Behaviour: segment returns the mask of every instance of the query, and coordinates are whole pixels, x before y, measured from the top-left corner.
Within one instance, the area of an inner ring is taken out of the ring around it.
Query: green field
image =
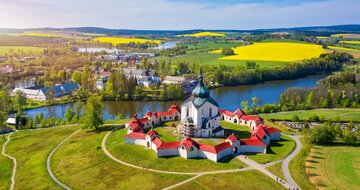
[[[260,114],[259,116],[266,119],[281,120],[291,120],[293,115],[297,115],[298,116],[300,120],[308,120],[309,117],[314,114],[318,115],[320,118],[324,118],[325,120],[329,120],[340,119],[340,121],[349,121],[360,122],[360,109],[335,108],[337,109],[322,109],[306,110],[294,111],[286,112],[282,112],[266,114]]]
[[[292,152],[295,147],[295,143],[290,137],[282,136],[280,141],[271,141],[269,146],[267,148],[267,154],[260,154],[252,155],[248,155],[248,157],[258,162],[259,163],[271,162],[285,158],[288,155]]]
[[[283,186],[256,170],[247,171],[236,173],[221,174],[211,175],[205,175],[195,179],[194,180],[179,187],[174,189],[181,190],[187,190],[191,189],[196,190],[204,190],[215,189],[213,190],[229,189],[233,190],[238,189],[265,190],[276,189],[276,190],[285,189]]]
[[[55,153],[52,160],[52,166],[54,174],[63,182],[74,189],[132,189],[136,187],[136,189],[161,189],[183,181],[190,177],[185,175],[176,175],[162,174],[136,169],[122,165],[113,161],[104,154],[101,148],[101,142],[105,134],[109,132],[105,130],[100,133],[81,131],[75,135],[61,146]],[[116,143],[112,141],[108,143],[110,144]]]
[[[360,189],[360,147],[342,146],[314,146],[311,150],[310,154],[307,158],[306,165],[308,175],[313,184],[317,187],[321,189]]]
[[[165,57],[158,57],[156,58],[160,60],[162,59],[167,60],[173,62],[178,62],[182,61],[190,63],[195,63],[213,65],[220,65],[218,64],[229,66],[241,66],[245,67],[246,65],[246,61],[244,60],[219,60],[218,58],[224,57],[224,56],[220,54],[203,52],[203,53],[192,54],[179,56],[171,58]],[[262,67],[272,67],[280,65],[289,64],[289,62],[269,61],[254,61],[259,65],[260,69]]]
[[[11,136],[11,141],[7,147],[7,153],[17,159],[17,163],[16,182],[15,189],[61,189],[50,177],[47,172],[46,167],[46,160],[48,155],[56,145],[68,136],[77,130],[79,128],[73,127],[59,127],[55,128],[52,128],[28,131],[20,131],[16,133]]]
[[[44,48],[29,46],[0,46],[0,56],[4,55],[10,52],[11,51],[13,51],[15,53],[23,52],[27,53],[31,51],[31,52],[36,53],[43,53],[41,52],[45,49]]]
[[[187,50],[187,54],[193,54],[197,53],[206,52],[213,50],[225,48],[231,48],[243,45],[243,43],[241,42],[235,42],[220,40],[213,41],[209,40],[205,40],[207,41],[201,41],[197,43],[194,45],[189,45],[189,50]]]
[[[282,162],[278,162],[280,163],[277,163],[271,166],[266,168],[269,171],[280,178],[281,179],[285,179],[283,175],[282,168]]]
[[[181,157],[171,157],[157,158],[156,153],[152,150],[147,149],[141,146],[129,144],[124,144],[124,137],[126,134],[126,129],[122,129],[115,132],[110,135],[107,141],[107,147],[110,152],[118,159],[132,164],[143,167],[157,169],[170,171],[189,172],[209,171],[241,168],[247,166],[239,160],[234,158],[230,158],[218,163],[205,159],[195,158],[197,159],[185,159]]]
[[[239,138],[250,138],[251,132],[250,127],[242,125],[239,125],[225,121],[220,121],[220,125],[225,129],[224,133],[226,138],[227,137],[229,136],[233,133]]]
[[[11,182],[12,171],[13,165],[13,161],[10,159],[0,154],[0,185],[0,190],[7,190],[10,188]],[[5,142],[3,139],[2,134],[0,137],[0,152],[2,149],[3,145]],[[8,153],[7,150],[6,153]]]

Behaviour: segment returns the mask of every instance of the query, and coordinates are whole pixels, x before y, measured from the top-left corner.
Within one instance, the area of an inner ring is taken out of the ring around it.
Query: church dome
[[[192,96],[197,97],[204,98],[208,98],[210,95],[209,91],[204,85],[203,80],[202,69],[200,69],[200,72],[198,78],[198,86],[193,90],[192,95]]]

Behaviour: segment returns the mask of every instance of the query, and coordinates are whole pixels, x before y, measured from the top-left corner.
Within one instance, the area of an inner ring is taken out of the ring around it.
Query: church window
[[[195,149],[191,146],[189,150],[192,151]]]
[[[209,117],[212,117],[212,108],[210,106],[209,111]]]
[[[187,118],[189,115],[189,108],[187,107],[186,114]]]
[[[184,150],[186,148],[183,146],[180,148]]]

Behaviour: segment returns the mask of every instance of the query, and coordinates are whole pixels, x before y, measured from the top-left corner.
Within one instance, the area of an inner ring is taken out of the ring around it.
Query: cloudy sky
[[[347,24],[360,24],[360,0],[241,0],[100,0],[0,0],[0,28],[21,28],[44,27],[67,27],[92,26],[122,29],[165,29],[169,30],[184,29],[250,29],[307,26],[313,26]]]

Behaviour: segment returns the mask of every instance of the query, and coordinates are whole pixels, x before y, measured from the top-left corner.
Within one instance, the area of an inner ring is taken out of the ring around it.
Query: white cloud
[[[92,1],[79,0],[75,1],[71,0],[63,0],[58,2],[42,0],[16,0],[10,1],[0,0],[0,28],[9,27],[18,28],[41,27],[62,27],[85,26],[96,26],[112,28],[155,29],[192,29],[196,28],[213,29],[246,29],[263,28],[286,27],[316,25],[331,25],[351,23],[359,23],[360,19],[360,1],[356,0],[339,0],[312,2],[282,6],[277,6],[273,4],[263,3],[252,3],[216,6],[207,6],[207,4],[199,2],[189,2],[185,3],[177,1],[163,0],[138,0],[124,1],[114,0]]]

